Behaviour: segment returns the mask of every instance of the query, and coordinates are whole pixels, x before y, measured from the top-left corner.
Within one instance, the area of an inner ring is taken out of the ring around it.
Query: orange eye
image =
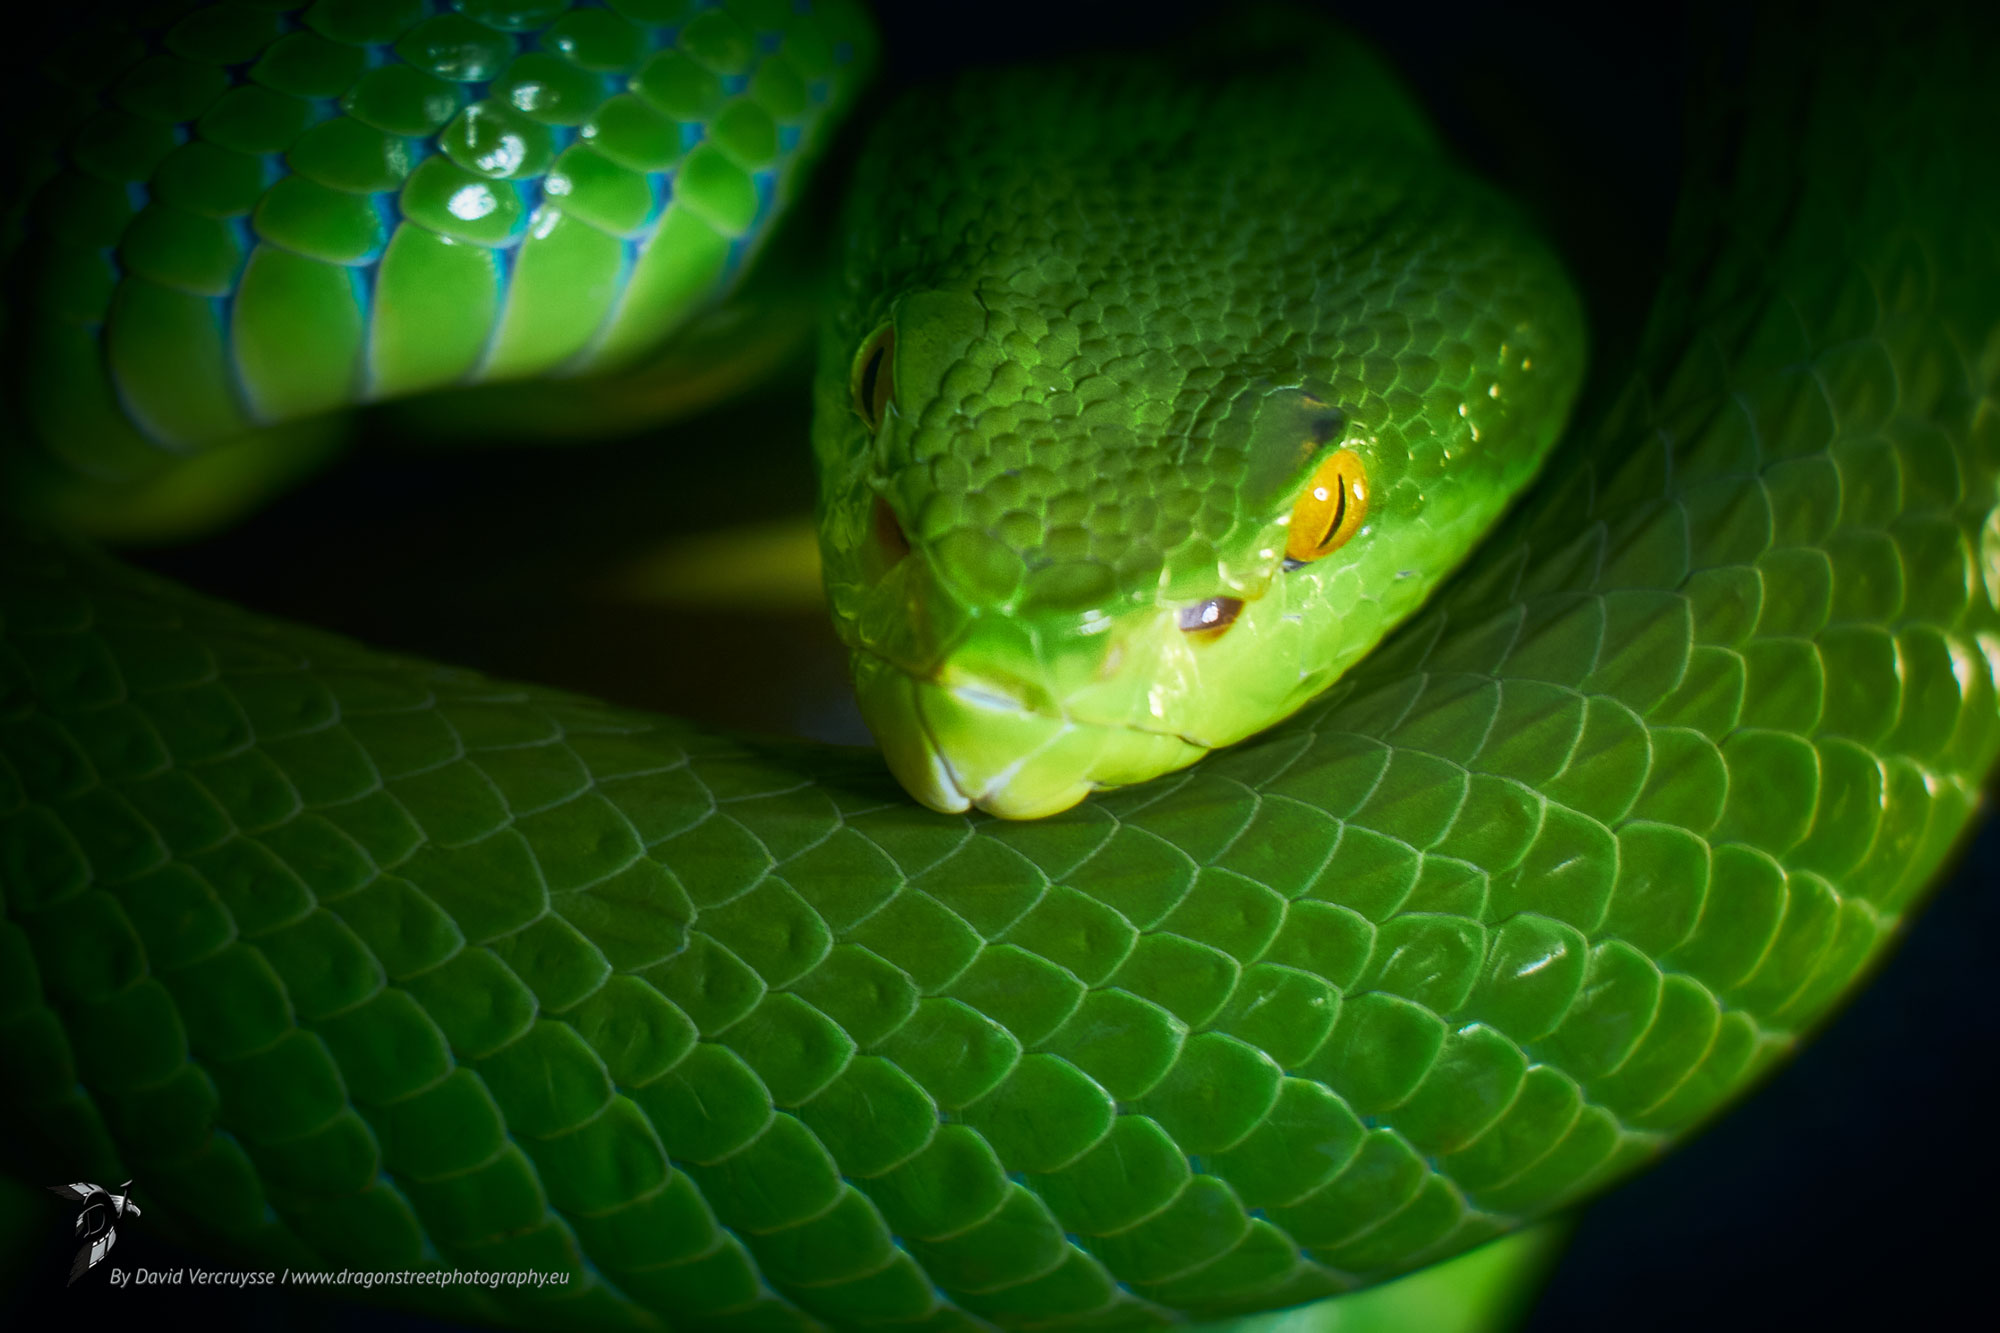
[[[851,387],[855,409],[871,433],[879,430],[894,395],[894,325],[884,325],[868,338],[857,355],[851,377]]]
[[[1285,553],[1288,561],[1302,564],[1322,558],[1348,542],[1362,526],[1368,513],[1369,494],[1366,467],[1358,453],[1343,448],[1326,459],[1319,467],[1296,502],[1290,522]]]

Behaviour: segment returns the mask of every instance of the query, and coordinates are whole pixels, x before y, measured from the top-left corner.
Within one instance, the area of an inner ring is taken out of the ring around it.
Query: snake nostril
[[[878,577],[896,566],[911,552],[911,546],[898,518],[886,499],[878,495],[874,499],[871,514],[872,537],[879,559]]]
[[[894,399],[894,356],[895,334],[893,325],[884,325],[868,338],[858,355],[850,377],[855,409],[871,434],[879,431],[890,404]]]

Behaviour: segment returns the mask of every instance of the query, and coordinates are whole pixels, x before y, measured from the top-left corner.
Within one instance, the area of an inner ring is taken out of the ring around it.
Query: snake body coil
[[[1982,160],[1974,42],[1877,14],[1816,65],[1776,61],[1759,106],[1686,210],[1632,384],[1573,432],[1536,489],[1419,615],[1291,720],[1185,770],[1026,824],[917,809],[869,755],[720,738],[675,721],[390,655],[223,605],[17,523],[0,540],[0,1034],[8,1120],[49,1178],[139,1180],[148,1217],[289,1266],[563,1271],[563,1286],[448,1294],[449,1313],[553,1324],[1116,1328],[1249,1313],[1339,1293],[1466,1249],[1627,1173],[1765,1071],[1864,972],[1970,820],[1999,747],[2000,183]],[[282,177],[205,233],[239,245],[228,282],[284,269],[301,291],[391,259],[416,214],[368,208],[384,248],[316,259],[257,220],[311,178],[273,125],[213,108],[278,98],[257,63],[290,42],[354,82],[296,96],[319,131],[419,143],[501,84],[461,79],[422,132],[367,125],[353,88],[405,81],[420,24],[517,61],[501,102],[575,151],[558,96],[578,68],[602,91],[675,43],[725,102],[757,94],[727,62],[788,50],[783,5],[566,4],[327,0],[203,9],[153,51],[155,81],[97,79],[105,102],[29,224],[54,255],[28,334],[71,375],[110,375],[98,418],[37,419],[59,459],[18,473],[63,509],[72,474],[147,473],[182,437],[121,422],[334,393],[279,332],[227,375],[202,302],[141,265],[179,164],[236,131],[280,136],[226,148]],[[119,349],[120,312],[153,303],[193,329],[170,362]],[[500,343],[406,342],[399,374],[447,379],[506,341],[502,313]],[[299,325],[377,370],[385,325],[356,305],[360,322]],[[529,264],[456,236],[439,268]],[[264,47],[196,52],[188,34],[255,32]],[[290,318],[237,286],[231,318]]]

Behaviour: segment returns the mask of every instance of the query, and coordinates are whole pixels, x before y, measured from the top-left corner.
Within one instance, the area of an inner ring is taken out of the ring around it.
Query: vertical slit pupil
[[[1347,506],[1347,491],[1346,478],[1340,475],[1336,480],[1336,495],[1330,521],[1316,543],[1319,547],[1324,548],[1339,530],[1345,515]]]

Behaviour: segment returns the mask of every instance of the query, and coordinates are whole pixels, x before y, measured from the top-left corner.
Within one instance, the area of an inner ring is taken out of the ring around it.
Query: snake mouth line
[[[1007,818],[1040,818],[1069,808],[1099,789],[1129,784],[1192,763],[1214,747],[1172,731],[1105,722],[1029,707],[1003,690],[946,682],[939,672],[917,672],[877,651],[855,650],[857,693],[862,712],[892,771],[922,804],[943,812],[958,813],[973,807]]]
[[[969,782],[958,765],[953,764],[950,757],[930,720],[918,708],[917,713],[918,725],[923,734],[926,747],[936,764],[942,767],[943,775],[957,794],[968,806],[976,805],[996,787],[1003,788],[1009,784],[1032,755],[1024,756],[1013,765],[986,783]],[[1095,784],[1091,784],[1091,790],[1096,790]]]
[[[1151,727],[1131,722],[1115,722],[1077,716],[1066,709],[1051,711],[1034,707],[1001,690],[972,685],[947,685],[935,670],[925,674],[864,644],[849,643],[852,653],[865,656],[895,671],[918,686],[928,686],[948,693],[966,703],[998,713],[1010,713],[1019,717],[1032,717],[1071,727],[1109,732],[1123,731],[1173,741],[1206,751],[1218,748],[1216,744],[1171,728]]]

